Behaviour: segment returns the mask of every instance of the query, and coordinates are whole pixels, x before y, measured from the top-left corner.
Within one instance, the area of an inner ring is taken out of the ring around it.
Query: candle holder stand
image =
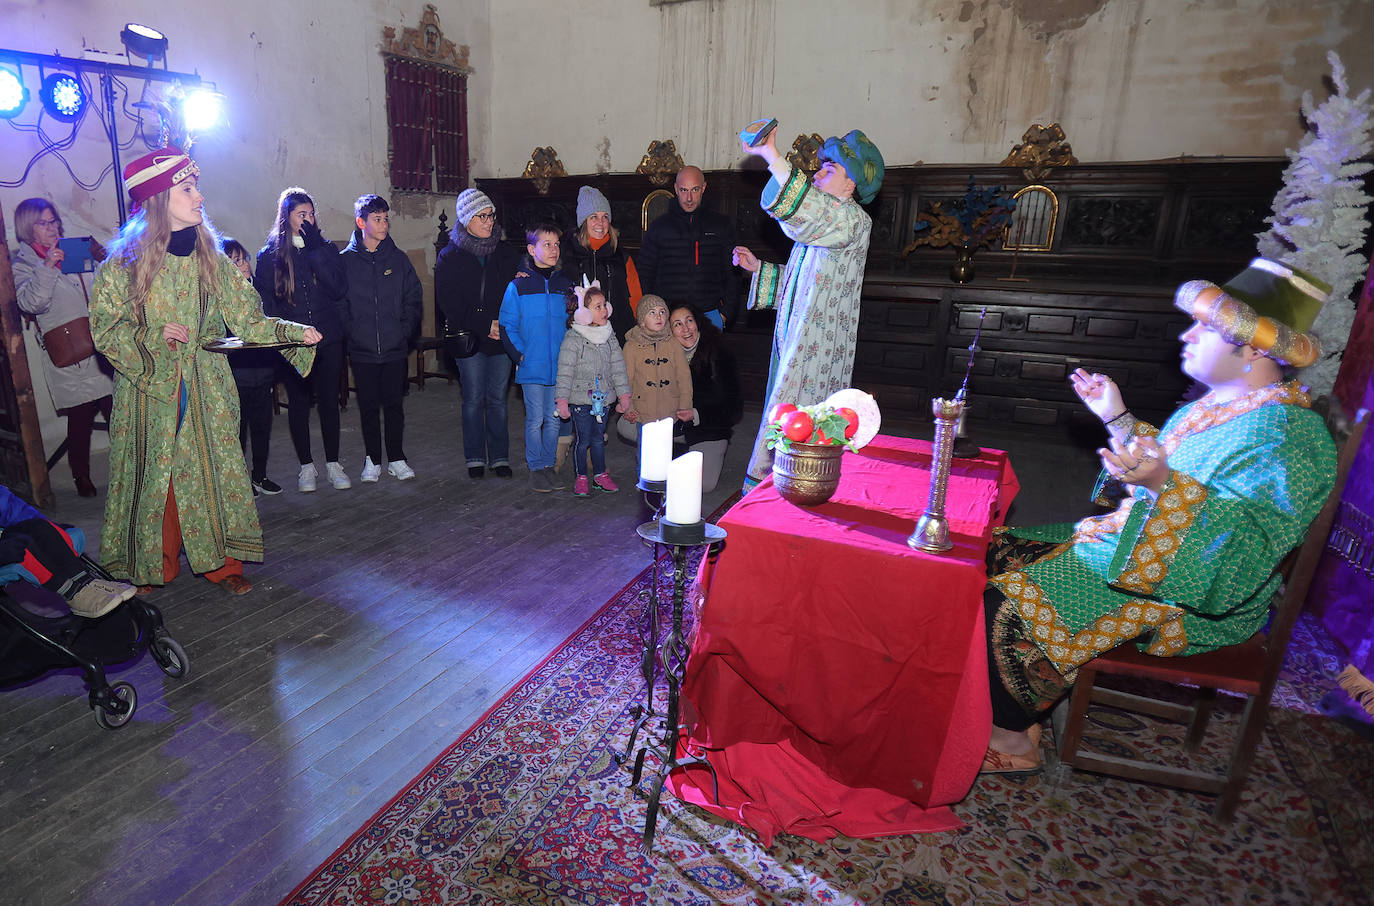
[[[636,484],[637,489],[641,491],[644,502],[650,513],[652,520],[657,521],[661,519],[666,503],[666,480],[649,480],[641,477]]]
[[[927,506],[907,540],[908,547],[931,553],[942,553],[953,548],[945,511],[945,502],[954,442],[955,427],[964,406],[959,399],[948,400],[937,398],[931,401],[935,425],[929,496]]]
[[[644,851],[651,852],[662,789],[669,775],[679,767],[703,765],[711,772],[715,796],[718,801],[718,782],[714,768],[705,757],[680,754],[684,728],[679,721],[679,697],[689,651],[683,630],[689,557],[696,548],[718,544],[726,538],[726,531],[713,524],[700,522],[683,526],[659,520],[642,524],[637,528],[638,535],[651,549],[653,556],[650,588],[640,596],[643,607],[642,634],[644,645],[641,670],[645,685],[645,700],[630,710],[635,720],[624,752],[617,756],[617,762],[623,764],[635,747],[640,732],[651,718],[662,716],[663,725],[661,738],[646,740],[636,752],[631,782],[633,788],[640,784],[646,757],[650,752],[658,758],[660,765],[650,788],[643,840]],[[673,567],[671,618],[665,636],[660,613],[659,546],[667,547]],[[654,708],[654,687],[661,677],[667,684],[667,698],[661,716]]]

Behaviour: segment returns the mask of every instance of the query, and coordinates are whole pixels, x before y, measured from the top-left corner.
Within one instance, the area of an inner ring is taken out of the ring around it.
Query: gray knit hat
[[[489,208],[494,210],[495,206],[491,199],[481,190],[474,188],[470,188],[465,190],[457,196],[456,205],[456,217],[461,226],[466,227],[473,216]]]
[[[602,192],[591,186],[583,185],[579,190],[577,205],[577,224],[579,228],[594,213],[601,212],[610,213],[610,203]]]

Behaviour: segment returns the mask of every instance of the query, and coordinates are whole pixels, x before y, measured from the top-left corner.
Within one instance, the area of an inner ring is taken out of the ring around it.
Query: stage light
[[[80,82],[74,75],[62,72],[48,74],[43,80],[40,95],[44,108],[50,116],[64,122],[73,122],[81,116],[86,105],[87,98]]]
[[[120,35],[122,42],[129,53],[147,60],[149,66],[156,60],[165,58],[168,42],[165,35],[153,28],[135,23],[128,23]]]
[[[13,118],[21,112],[29,98],[29,92],[19,75],[13,70],[6,68],[0,68],[0,118]]]
[[[187,92],[181,102],[181,114],[184,127],[188,133],[194,134],[209,130],[221,124],[224,111],[224,96],[214,88],[197,87]]]

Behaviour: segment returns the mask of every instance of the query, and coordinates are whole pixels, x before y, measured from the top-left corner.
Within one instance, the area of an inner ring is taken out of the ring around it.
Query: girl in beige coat
[[[671,416],[683,422],[691,420],[693,405],[692,387],[689,364],[681,345],[674,338],[668,325],[668,306],[660,296],[647,294],[641,298],[637,311],[637,326],[628,330],[623,350],[632,396],[631,408],[618,423],[617,430],[627,440],[636,441],[640,425]]]

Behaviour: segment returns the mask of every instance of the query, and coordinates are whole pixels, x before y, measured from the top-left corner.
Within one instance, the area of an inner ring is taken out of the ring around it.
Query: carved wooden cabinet
[[[1157,420],[1175,408],[1188,382],[1178,369],[1178,335],[1191,322],[1172,305],[1169,291],[1118,288],[1109,293],[1068,285],[1019,286],[1015,284],[955,285],[945,281],[866,281],[853,383],[872,391],[884,406],[925,414],[933,396],[951,396],[958,388],[968,367],[968,346],[973,342],[983,310],[986,314],[970,380],[970,421],[990,420],[1035,430],[1073,430],[1078,425],[1096,423],[1069,388],[1068,375],[1077,367],[1109,374],[1117,381],[1135,413]]]
[[[1183,280],[1199,278],[1221,281],[1238,272],[1255,253],[1255,240],[1281,181],[1283,159],[1183,159],[1137,163],[1081,164],[1052,171],[1041,181],[1052,188],[1060,207],[1047,251],[1012,252],[995,243],[974,254],[975,279],[963,286],[949,280],[953,249],[921,247],[904,257],[900,252],[913,239],[912,225],[931,202],[962,197],[971,175],[980,186],[1001,185],[1011,195],[1029,182],[1019,170],[994,166],[941,165],[889,167],[879,196],[868,208],[874,223],[865,276],[854,383],[875,393],[886,412],[929,419],[931,396],[952,394],[961,383],[980,309],[988,311],[971,385],[971,420],[994,419],[1035,431],[1072,432],[1091,419],[1070,389],[1066,376],[1077,366],[1113,375],[1136,414],[1157,420],[1175,408],[1188,383],[1178,369],[1179,335],[1189,322],[1171,303],[1173,289]],[[657,188],[644,175],[578,175],[551,180],[545,195],[528,179],[477,180],[495,202],[508,239],[523,244],[523,228],[534,218],[548,218],[565,227],[572,224],[579,185],[594,184],[610,199],[613,221],[631,252],[639,248],[642,201]],[[758,204],[767,174],[755,168],[708,172],[705,204],[732,217],[741,241],[767,260],[784,261],[791,244]],[[762,398],[772,336],[772,313],[751,313],[728,334],[741,364],[746,395]]]

